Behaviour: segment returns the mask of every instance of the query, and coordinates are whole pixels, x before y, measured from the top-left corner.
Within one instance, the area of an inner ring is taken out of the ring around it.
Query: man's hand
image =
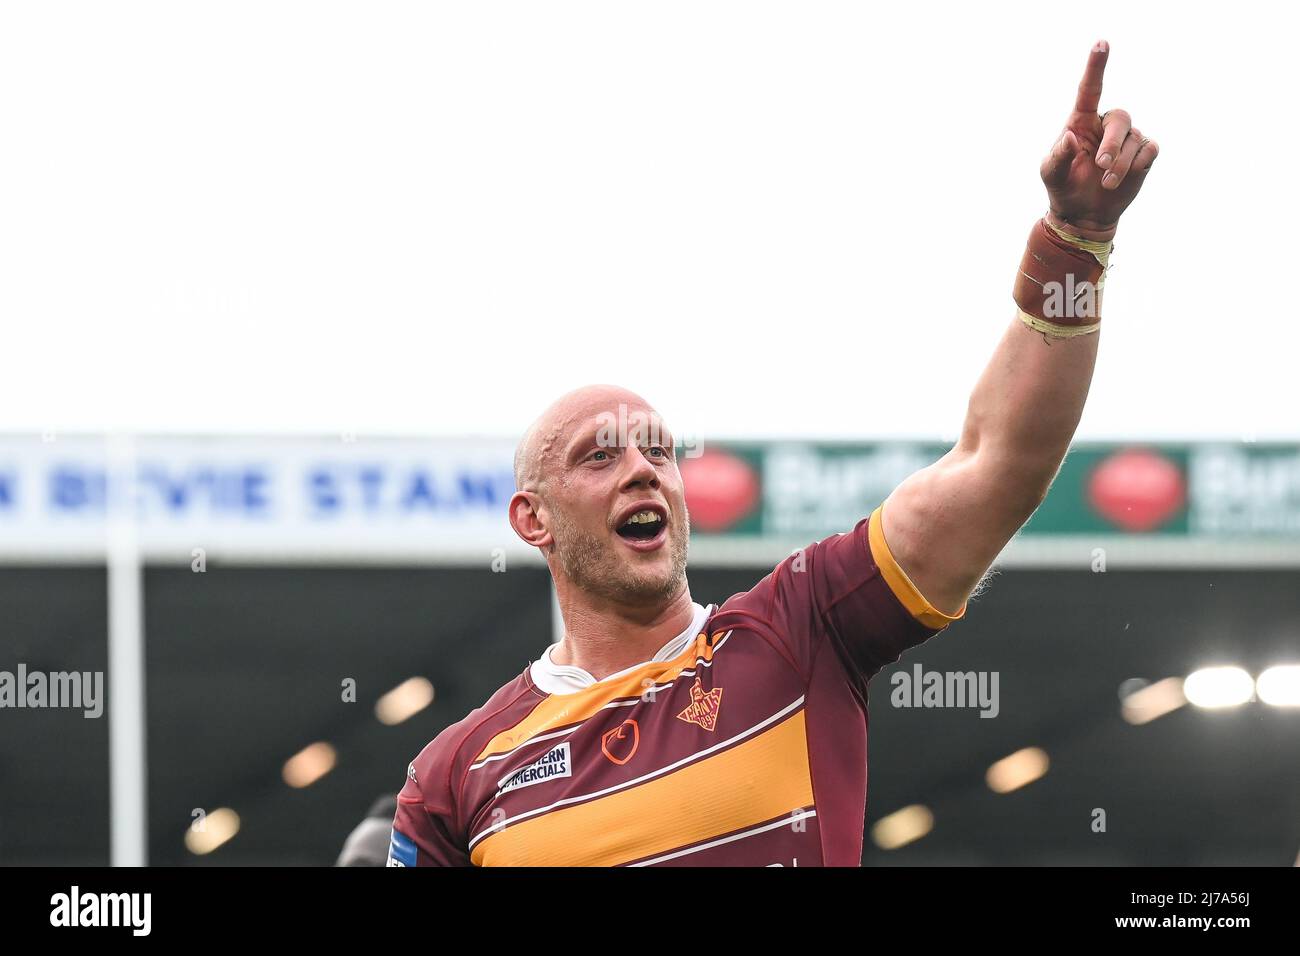
[[[1073,110],[1066,122],[1063,133],[1041,166],[1040,172],[1049,194],[1048,222],[1066,232],[1089,240],[1108,241],[1114,237],[1119,217],[1136,196],[1158,152],[1158,145],[1133,126],[1129,112],[1116,108],[1101,115],[1097,114],[1109,48],[1105,40],[1098,42],[1091,51]]]

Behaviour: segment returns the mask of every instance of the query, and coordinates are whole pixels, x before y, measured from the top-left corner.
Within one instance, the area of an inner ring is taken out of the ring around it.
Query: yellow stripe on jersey
[[[703,633],[678,656],[670,661],[650,662],[613,681],[598,682],[583,690],[570,694],[550,695],[517,724],[493,737],[476,757],[474,763],[491,756],[512,751],[540,734],[584,721],[615,700],[638,698],[651,686],[670,682],[699,660],[711,662],[713,650]]]
[[[806,737],[805,714],[802,710],[747,742],[681,768],[669,774],[583,804],[551,811],[505,828],[481,841],[471,852],[471,863],[481,866],[614,866],[673,850],[814,807]]]
[[[932,606],[894,559],[885,540],[883,529],[883,503],[870,516],[868,533],[872,556],[890,588],[913,617],[928,628],[940,629],[962,618],[967,610],[965,602],[955,615],[948,615]]]

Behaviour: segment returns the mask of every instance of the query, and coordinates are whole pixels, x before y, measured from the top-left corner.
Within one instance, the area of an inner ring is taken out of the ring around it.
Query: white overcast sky
[[[644,393],[680,431],[704,436],[955,437],[970,390],[1013,312],[1010,290],[1027,231],[1046,206],[1037,168],[1068,112],[1091,42],[1104,37],[1113,45],[1101,108],[1125,107],[1163,150],[1143,192],[1121,224],[1108,285],[1100,362],[1078,438],[1300,438],[1300,334],[1295,31],[1279,4],[1089,3],[535,2],[517,3],[6,3],[0,16],[0,429],[516,434],[552,396],[586,381],[616,381]]]

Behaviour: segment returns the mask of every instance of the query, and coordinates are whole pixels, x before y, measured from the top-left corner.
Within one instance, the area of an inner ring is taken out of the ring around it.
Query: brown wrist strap
[[[1038,331],[1061,337],[1070,337],[1095,331],[1099,325],[1102,293],[1109,255],[1113,245],[1108,242],[1095,242],[1067,235],[1040,218],[1031,231],[1013,289],[1013,297],[1026,324]]]

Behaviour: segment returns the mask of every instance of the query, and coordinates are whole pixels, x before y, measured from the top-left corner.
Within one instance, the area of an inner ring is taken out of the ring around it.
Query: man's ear
[[[543,523],[540,513],[541,505],[536,493],[520,491],[514,494],[509,504],[509,520],[516,534],[526,543],[543,550],[553,544],[553,538]]]

